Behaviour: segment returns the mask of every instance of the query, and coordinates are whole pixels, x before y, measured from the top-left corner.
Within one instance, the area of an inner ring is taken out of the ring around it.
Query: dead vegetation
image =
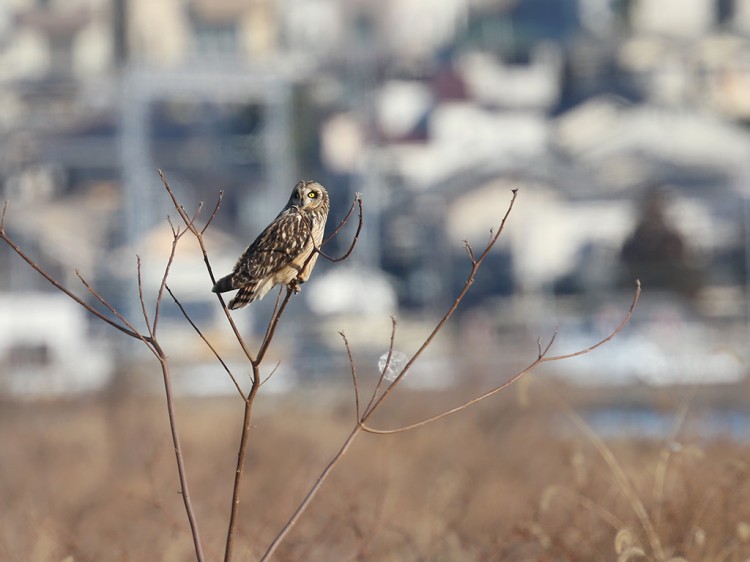
[[[722,439],[706,442],[686,434],[662,442],[625,439],[603,443],[618,468],[611,466],[581,428],[558,432],[562,408],[532,392],[530,408],[522,408],[512,393],[421,429],[387,437],[371,436],[357,442],[286,541],[276,550],[278,560],[456,561],[497,561],[680,560],[708,562],[745,561],[750,555],[750,447]],[[4,446],[0,490],[4,508],[0,513],[0,559],[37,562],[88,561],[192,560],[195,552],[180,504],[169,431],[160,397],[125,394],[73,403],[38,405],[4,404],[0,412],[0,438]],[[304,394],[276,397],[255,415],[254,444],[246,463],[254,476],[243,483],[236,555],[238,559],[257,559],[348,431],[352,403],[305,390]],[[207,554],[220,553],[225,539],[225,517],[232,490],[215,482],[233,469],[236,447],[235,429],[243,417],[228,399],[190,399],[178,400],[185,459],[191,470],[191,485]],[[397,424],[454,399],[449,394],[405,393],[411,411],[391,414]],[[633,501],[640,502],[662,551],[658,555]],[[627,485],[614,473],[620,469]]]

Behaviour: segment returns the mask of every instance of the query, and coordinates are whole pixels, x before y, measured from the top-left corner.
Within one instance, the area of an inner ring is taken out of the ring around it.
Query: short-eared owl
[[[229,309],[241,308],[254,301],[262,299],[275,285],[284,284],[298,291],[298,285],[307,280],[318,258],[317,251],[311,256],[315,247],[320,248],[329,210],[329,199],[326,189],[316,181],[300,181],[295,185],[288,203],[274,220],[246,250],[237,262],[232,273],[217,281],[212,292],[221,293],[238,289],[238,293],[228,304]]]

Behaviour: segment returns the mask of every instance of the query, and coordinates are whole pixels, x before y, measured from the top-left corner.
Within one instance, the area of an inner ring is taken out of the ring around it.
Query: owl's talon
[[[294,293],[294,294],[298,294],[300,292],[301,288],[301,282],[299,279],[295,278],[290,282],[288,286]]]

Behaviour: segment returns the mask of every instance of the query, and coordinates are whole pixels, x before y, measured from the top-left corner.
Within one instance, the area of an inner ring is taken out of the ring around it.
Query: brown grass
[[[521,408],[511,392],[454,417],[411,432],[390,436],[367,436],[359,440],[279,551],[278,561],[548,561],[659,560],[633,504],[640,501],[663,549],[663,561],[680,556],[692,562],[744,561],[750,557],[750,447],[722,439],[706,443],[680,435],[682,449],[670,452],[663,443],[628,439],[604,443],[629,483],[629,491],[582,431],[558,432],[563,410],[532,395],[531,408]],[[194,554],[177,482],[163,399],[124,393],[76,402],[0,406],[0,560],[40,562],[84,561],[189,561]],[[353,409],[347,398],[311,391],[297,396],[261,397],[254,423],[240,513],[237,559],[257,559],[351,428]],[[208,559],[219,560],[224,542],[242,408],[235,399],[179,399],[177,414],[182,429],[188,474]],[[380,422],[407,423],[456,402],[447,395],[404,393]]]

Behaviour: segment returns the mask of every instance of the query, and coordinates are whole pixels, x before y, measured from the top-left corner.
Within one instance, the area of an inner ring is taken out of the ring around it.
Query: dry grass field
[[[750,445],[724,439],[702,440],[682,432],[671,446],[663,440],[611,439],[599,446],[578,427],[562,426],[567,416],[548,390],[537,394],[532,386],[529,405],[522,404],[515,389],[456,416],[411,432],[390,436],[364,435],[354,446],[277,554],[277,561],[529,561],[686,560],[693,562],[736,562],[750,560]],[[192,546],[178,488],[163,399],[120,391],[71,403],[0,404],[0,560],[33,562],[192,561]],[[353,413],[348,397],[312,391],[292,395],[261,397],[255,419],[241,508],[236,560],[256,560],[351,428]],[[189,478],[208,559],[221,560],[242,409],[237,399],[181,398],[177,405]],[[381,426],[411,421],[455,402],[455,394],[402,392],[378,419]],[[666,398],[657,406],[669,411],[678,406]],[[580,411],[577,394],[572,407]]]

